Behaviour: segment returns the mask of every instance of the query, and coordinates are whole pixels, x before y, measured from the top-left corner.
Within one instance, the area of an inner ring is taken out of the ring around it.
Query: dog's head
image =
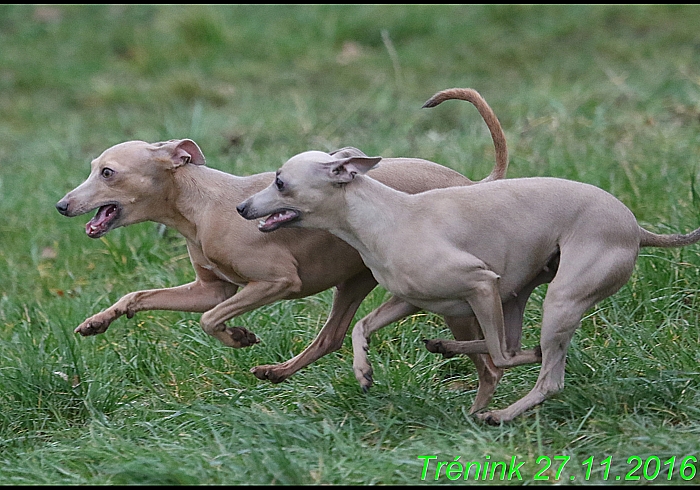
[[[91,162],[91,173],[84,182],[64,196],[56,205],[56,209],[65,216],[72,217],[84,214],[96,209],[98,213],[86,224],[86,234],[92,238],[99,238],[114,228],[152,219],[160,201],[167,198],[167,185],[174,170],[186,164],[205,165],[205,159],[200,149],[194,141],[187,139],[155,143],[149,143],[141,141],[130,141],[118,144],[106,150]]]
[[[345,186],[351,183],[358,175],[366,173],[380,161],[382,157],[368,157],[358,150],[345,152],[350,156],[340,156],[319,151],[307,151],[290,158],[276,173],[275,181],[269,186],[236,206],[240,215],[249,220],[263,218],[258,227],[262,232],[269,232],[283,226],[309,227],[324,228],[327,220],[332,219],[331,213],[326,212],[344,205],[338,200],[345,191]],[[316,213],[320,209],[325,209],[325,213]]]

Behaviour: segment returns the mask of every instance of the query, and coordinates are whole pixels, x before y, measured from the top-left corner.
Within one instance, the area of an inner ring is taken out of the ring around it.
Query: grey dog
[[[500,180],[472,186],[439,189],[411,195],[394,190],[365,174],[380,161],[380,157],[335,158],[323,152],[309,151],[292,157],[278,171],[273,184],[239,204],[238,211],[246,219],[261,219],[259,229],[266,232],[285,226],[327,230],[356,248],[380,285],[411,305],[450,317],[476,316],[485,340],[431,341],[428,349],[449,354],[488,353],[498,368],[541,362],[540,374],[532,391],[505,409],[482,412],[476,416],[492,424],[507,422],[563,388],[566,355],[569,343],[585,312],[597,302],[617,292],[631,277],[640,247],[678,247],[700,242],[700,228],[687,235],[659,235],[640,228],[632,212],[614,196],[595,186],[557,178],[525,178]],[[552,277],[544,302],[539,348],[524,350],[508,339],[519,325],[507,324],[505,312],[520,294],[544,274]],[[362,332],[353,331],[356,378],[361,379],[371,368],[366,358],[366,340]]]

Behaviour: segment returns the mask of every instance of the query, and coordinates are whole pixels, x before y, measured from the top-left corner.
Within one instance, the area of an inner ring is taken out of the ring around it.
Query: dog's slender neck
[[[382,260],[382,255],[391,249],[387,245],[391,237],[395,236],[394,229],[405,226],[410,208],[411,195],[395,190],[376,180],[364,175],[358,175],[352,182],[348,183],[342,191],[345,206],[335,206],[336,213],[326,220],[324,228],[345,241],[359,252],[365,261]]]
[[[170,187],[167,191],[169,197],[175,204],[167,213],[159,216],[155,221],[175,229],[186,238],[192,241],[197,241],[197,226],[204,221],[200,218],[207,213],[207,208],[212,205],[219,207],[221,219],[230,219],[230,215],[235,215],[235,203],[247,196],[245,189],[251,185],[249,181],[254,177],[241,177],[203,166],[185,165],[173,170]]]

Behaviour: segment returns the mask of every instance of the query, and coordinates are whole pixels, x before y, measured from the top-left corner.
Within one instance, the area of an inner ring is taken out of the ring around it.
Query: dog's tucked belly
[[[448,299],[431,299],[413,298],[400,296],[396,295],[407,302],[424,310],[439,314],[446,316],[469,316],[473,315],[472,309],[469,304],[469,303],[464,300]]]

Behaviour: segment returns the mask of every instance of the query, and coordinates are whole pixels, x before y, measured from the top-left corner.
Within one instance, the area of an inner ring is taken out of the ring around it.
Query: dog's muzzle
[[[68,203],[63,200],[61,200],[55,206],[57,210],[61,215],[68,216]]]
[[[270,214],[264,219],[259,222],[258,229],[263,232],[269,232],[298,219],[300,215],[298,211],[289,209],[280,209]],[[239,214],[245,219],[250,220],[258,218],[262,216],[253,210],[249,205],[247,201],[245,201],[236,207]]]
[[[248,219],[254,219],[254,217],[249,217],[249,207],[246,201],[244,201],[236,206],[237,211],[243,218]]]

